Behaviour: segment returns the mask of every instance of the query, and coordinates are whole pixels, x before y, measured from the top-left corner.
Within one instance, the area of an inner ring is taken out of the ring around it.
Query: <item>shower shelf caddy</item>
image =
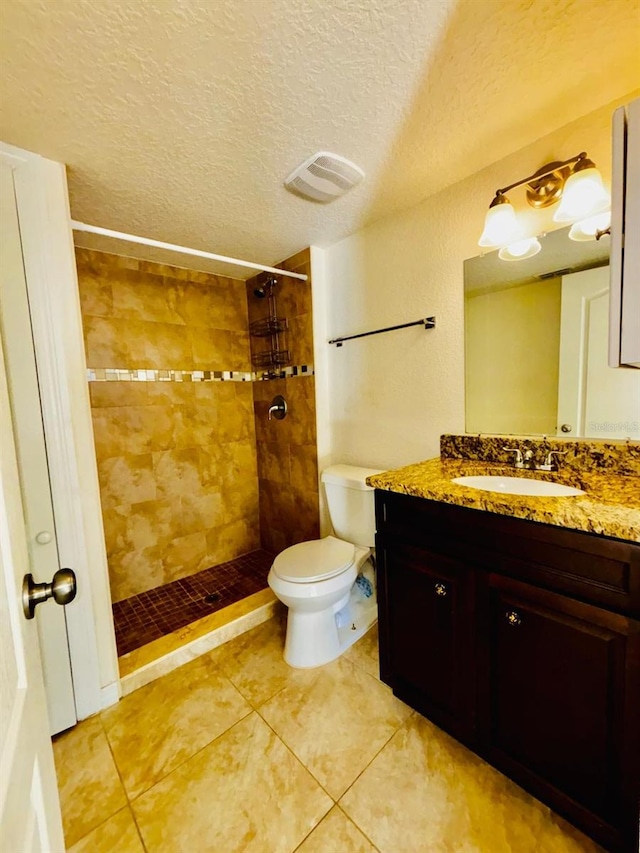
[[[278,369],[289,365],[291,360],[290,351],[282,346],[280,335],[288,331],[289,326],[288,319],[277,315],[276,297],[274,291],[278,280],[272,276],[267,278],[264,287],[267,298],[268,308],[268,316],[251,322],[249,328],[251,337],[260,338],[270,338],[270,348],[262,351],[253,353],[252,362],[255,367],[268,370]]]

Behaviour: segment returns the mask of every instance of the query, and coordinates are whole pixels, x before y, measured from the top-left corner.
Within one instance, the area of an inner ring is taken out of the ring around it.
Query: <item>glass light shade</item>
[[[479,241],[479,246],[486,248],[495,248],[504,246],[515,239],[518,235],[518,225],[514,209],[510,202],[504,201],[490,207],[486,215],[484,229]]]
[[[604,211],[610,207],[610,196],[604,187],[600,173],[595,167],[588,167],[573,173],[566,181],[560,205],[553,218],[555,222],[568,223],[587,218]]]
[[[602,231],[608,228],[611,222],[611,211],[606,211],[573,224],[568,235],[571,240],[581,242],[586,241],[595,240],[595,235],[598,230]]]
[[[499,250],[498,256],[501,260],[510,261],[517,261],[526,259],[532,257],[540,252],[542,247],[538,239],[535,237],[517,241]]]

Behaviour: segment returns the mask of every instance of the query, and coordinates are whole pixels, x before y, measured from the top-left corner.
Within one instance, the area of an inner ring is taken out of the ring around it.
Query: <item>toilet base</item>
[[[314,668],[328,663],[336,659],[365,634],[377,620],[377,598],[375,593],[369,598],[364,598],[354,584],[349,593],[331,610],[318,613],[295,613],[289,608],[284,654],[284,659],[290,666],[301,669]],[[348,624],[341,628],[337,627],[335,614],[348,604],[350,608],[351,618]]]

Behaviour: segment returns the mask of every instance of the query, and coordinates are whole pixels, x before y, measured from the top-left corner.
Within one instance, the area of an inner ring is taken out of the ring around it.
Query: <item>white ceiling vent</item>
[[[361,181],[364,177],[364,172],[355,164],[343,157],[332,153],[323,151],[315,154],[300,165],[285,179],[285,187],[290,191],[308,200],[323,203],[328,203],[341,196]]]

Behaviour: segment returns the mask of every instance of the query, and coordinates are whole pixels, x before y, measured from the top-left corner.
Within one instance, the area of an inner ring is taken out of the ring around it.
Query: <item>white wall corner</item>
[[[328,289],[326,277],[326,251],[316,246],[310,246],[311,260],[312,302],[316,408],[317,447],[318,467],[320,473],[332,463],[331,428],[331,404],[329,387],[328,344]],[[320,500],[320,531],[322,537],[332,532],[323,488],[319,481],[318,485]]]

